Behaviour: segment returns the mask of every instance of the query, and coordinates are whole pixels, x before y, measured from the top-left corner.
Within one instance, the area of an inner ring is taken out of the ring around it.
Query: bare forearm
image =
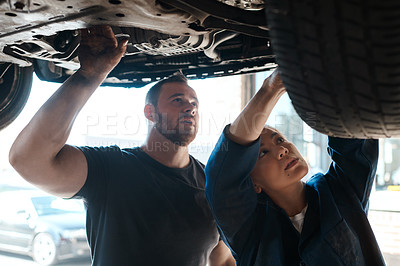
[[[68,137],[75,120],[80,111],[90,97],[103,80],[104,76],[100,76],[89,80],[82,75],[78,71],[57,90],[55,94],[46,102],[32,120],[28,126],[46,142],[50,142],[53,147],[57,150],[61,149]]]
[[[86,78],[78,71],[59,88],[55,93],[40,109],[35,115],[30,122],[19,135],[15,141],[10,151],[10,160],[14,166],[19,162],[24,163],[24,167],[27,168],[26,159],[39,158],[43,160],[50,160],[54,159],[65,144],[70,132],[75,119],[81,109],[104,78],[103,76],[99,76],[90,80]]]
[[[70,197],[76,194],[81,188],[86,180],[88,170],[86,160],[83,152],[76,148],[65,144],[67,140],[76,117],[89,98],[107,75],[118,64],[126,49],[127,40],[117,41],[110,26],[100,26],[81,31],[81,40],[79,50],[80,69],[63,84],[35,115],[30,122],[17,137],[10,151],[9,158],[11,164],[27,181],[50,193],[63,197]]]
[[[10,161],[14,167],[19,160],[22,168],[26,170],[28,168],[25,163],[32,163],[29,159],[33,156],[45,165],[51,166],[51,160],[54,160],[64,146],[76,117],[81,109],[95,90],[101,83],[108,74],[119,62],[125,51],[128,39],[118,42],[113,33],[111,27],[105,26],[100,26],[90,30],[81,30],[81,41],[79,49],[79,53],[80,69],[62,85],[52,97],[46,102],[16,139],[10,151]]]
[[[261,88],[251,100],[232,124],[229,131],[231,140],[243,145],[249,144],[258,138],[262,130],[274,107],[285,91],[276,72],[265,80]]]

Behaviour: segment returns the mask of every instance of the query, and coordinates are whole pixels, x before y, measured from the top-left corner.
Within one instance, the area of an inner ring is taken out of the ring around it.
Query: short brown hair
[[[168,83],[179,82],[187,84],[187,79],[181,71],[176,72],[170,76],[157,82],[156,84],[151,87],[147,93],[145,101],[146,104],[151,104],[156,107],[157,107],[159,97],[161,89],[163,85]]]

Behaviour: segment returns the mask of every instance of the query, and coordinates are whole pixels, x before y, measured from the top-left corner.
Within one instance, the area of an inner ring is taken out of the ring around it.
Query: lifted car
[[[102,85],[138,87],[163,78],[180,69],[189,78],[201,78],[250,73],[272,69],[278,65],[287,91],[298,114],[310,127],[331,136],[367,138],[400,136],[400,59],[399,44],[400,6],[397,1],[361,0],[140,0],[8,0],[0,2],[0,17],[2,24],[0,31],[0,129],[5,127],[18,116],[29,96],[33,71],[42,81],[63,82],[80,66],[76,55],[80,39],[79,29],[100,24],[111,25],[117,37],[129,37],[127,52],[119,64],[110,74]]]

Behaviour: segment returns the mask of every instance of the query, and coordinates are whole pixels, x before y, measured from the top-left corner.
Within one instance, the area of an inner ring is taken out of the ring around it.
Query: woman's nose
[[[278,153],[278,159],[282,159],[283,157],[289,153],[289,150],[285,147],[284,146],[280,146]]]

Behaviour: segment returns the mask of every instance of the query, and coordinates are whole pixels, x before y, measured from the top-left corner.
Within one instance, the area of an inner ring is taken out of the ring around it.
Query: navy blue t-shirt
[[[186,168],[169,168],[153,159],[139,148],[127,149],[121,149],[116,146],[98,148],[88,147],[80,147],[86,157],[88,164],[88,176],[85,184],[75,197],[83,199],[87,208],[87,233],[92,255],[93,265],[99,266],[150,265],[195,266],[206,265],[210,253],[218,241],[219,235],[205,196],[204,189],[205,185],[204,166],[191,156],[190,163]]]

